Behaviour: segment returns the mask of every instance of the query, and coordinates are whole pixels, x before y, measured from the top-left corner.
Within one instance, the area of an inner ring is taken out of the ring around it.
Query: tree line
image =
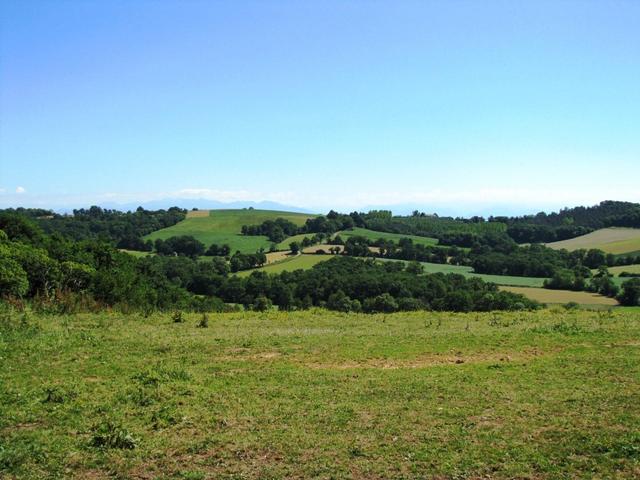
[[[309,270],[270,275],[257,271],[245,278],[230,275],[230,266],[224,257],[215,257],[208,261],[199,261],[189,256],[167,256],[157,255],[139,258],[121,252],[108,242],[92,239],[76,241],[57,234],[48,235],[26,217],[14,216],[3,222],[0,232],[0,296],[5,301],[19,302],[30,301],[39,308],[61,311],[93,310],[107,307],[120,309],[149,311],[159,309],[223,310],[233,304],[259,309],[272,304],[284,310],[309,308],[315,306],[341,310],[369,312],[424,309],[459,311],[534,308],[536,304],[521,296],[498,291],[494,285],[456,275],[434,275],[422,276],[400,264],[380,264],[347,257],[334,258]]]

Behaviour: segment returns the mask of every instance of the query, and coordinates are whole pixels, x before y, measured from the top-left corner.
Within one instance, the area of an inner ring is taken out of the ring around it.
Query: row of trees
[[[48,234],[57,233],[65,237],[76,240],[99,239],[121,248],[144,251],[151,251],[151,244],[142,240],[142,237],[154,231],[174,225],[185,218],[186,210],[175,207],[164,210],[149,211],[140,207],[134,212],[122,212],[93,206],[88,209],[75,209],[71,215],[61,215],[50,211],[39,209],[8,209],[0,211],[0,217],[13,216],[27,217]]]
[[[640,204],[628,202],[610,201],[604,201],[597,205],[589,207],[581,207],[568,208],[548,214],[544,212],[532,215],[517,217],[493,217],[489,220],[508,224],[507,233],[519,243],[550,242],[573,238],[601,228],[610,227],[627,227],[640,228]]]

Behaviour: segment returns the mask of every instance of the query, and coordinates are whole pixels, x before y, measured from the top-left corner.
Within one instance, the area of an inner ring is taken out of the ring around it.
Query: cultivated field
[[[209,210],[191,210],[187,212],[186,217],[187,218],[192,218],[205,217],[209,216]]]
[[[561,290],[557,290],[541,288],[502,286],[501,289],[521,294],[529,298],[543,303],[552,304],[563,304],[573,302],[583,305],[599,305],[612,306],[619,305],[615,299],[589,292]]]
[[[308,254],[315,254],[319,250],[323,250],[327,254],[329,254],[329,250],[337,248],[341,254],[344,250],[344,246],[340,245],[318,244],[307,247],[303,249],[303,253]],[[370,249],[376,247],[369,247]]]
[[[588,249],[595,248],[600,249],[608,253],[619,254],[634,252],[640,250],[640,229],[626,228],[604,228],[576,238],[556,242],[548,243],[547,246],[554,249],[566,249],[570,251],[581,249]]]
[[[302,226],[306,220],[314,215],[297,213],[250,209],[236,209],[234,210],[208,210],[208,215],[204,215],[202,211],[190,212],[198,215],[188,215],[186,219],[171,227],[153,232],[143,238],[154,240],[158,238],[166,239],[173,236],[184,235],[191,235],[208,246],[212,244],[230,244],[233,253],[238,250],[244,253],[254,253],[261,248],[268,250],[270,243],[266,236],[244,236],[240,234],[243,225],[256,225],[270,219],[283,218]]]
[[[131,255],[135,257],[140,258],[146,257],[150,255],[154,255],[154,253],[150,252],[146,252],[131,250],[124,249],[120,249],[120,251]]]
[[[435,238],[418,236],[414,235],[407,235],[375,231],[363,228],[352,228],[354,229],[342,231],[338,233],[345,242],[349,237],[356,236],[361,236],[374,241],[380,239],[391,240],[397,243],[402,238],[411,238],[415,244],[432,245],[436,245],[439,241]]]
[[[308,269],[321,262],[331,259],[333,255],[308,255],[304,254],[286,258],[284,260],[262,267],[249,270],[246,270],[236,273],[240,276],[247,276],[256,271],[260,271],[273,274],[280,273],[284,271],[292,271],[302,269]]]
[[[310,238],[315,235],[312,233],[308,233],[304,234],[301,234],[289,237],[276,245],[279,250],[288,250],[290,247],[290,243],[295,242],[301,243],[305,237]]]
[[[330,479],[632,479],[640,477],[640,315],[620,309],[613,312],[557,311],[451,314],[426,312],[373,316],[324,312],[211,314],[208,328],[196,328],[201,316],[187,314],[185,323],[174,323],[167,314],[145,317],[108,314],[39,317],[35,315],[3,317],[0,332],[0,477],[4,479],[298,479],[307,478]]]
[[[640,273],[640,264],[635,264],[633,265],[620,266],[610,267],[608,268],[609,272],[613,275],[618,275],[623,272],[636,273]],[[597,273],[597,270],[593,271]]]

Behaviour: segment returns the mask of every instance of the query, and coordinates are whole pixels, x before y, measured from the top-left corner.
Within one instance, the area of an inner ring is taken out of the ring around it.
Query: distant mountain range
[[[305,213],[318,213],[325,214],[329,211],[326,207],[308,208],[284,204],[271,201],[246,201],[224,202],[207,199],[166,198],[164,199],[142,202],[119,203],[115,202],[100,202],[99,206],[103,208],[114,209],[122,211],[134,210],[140,206],[148,210],[166,209],[175,206],[189,210],[196,208],[203,210],[212,209],[235,209],[250,208]],[[435,206],[420,204],[408,204],[382,205],[368,205],[358,208],[333,208],[342,213],[348,213],[354,210],[365,212],[372,210],[390,210],[396,215],[407,215],[416,210],[430,214],[434,213],[442,217],[454,217],[461,216],[468,217],[476,215],[482,216],[497,215],[515,216],[525,214],[538,213],[517,206],[507,207],[500,205],[493,207],[482,206],[476,210],[465,208],[445,207],[441,205]],[[79,205],[75,207],[54,208],[55,211],[62,213],[69,213],[75,208],[86,208],[91,205]]]
[[[270,201],[255,202],[249,201],[223,202],[212,200],[202,199],[167,198],[163,199],[145,202],[127,203],[101,202],[99,206],[103,208],[114,209],[122,211],[132,211],[136,209],[140,206],[148,210],[166,209],[174,206],[190,210],[196,208],[201,210],[216,209],[239,209],[252,207],[256,209],[282,211],[304,213],[322,213],[303,208]],[[64,213],[71,212],[74,208],[63,208],[54,210]],[[82,207],[87,208],[88,204]]]

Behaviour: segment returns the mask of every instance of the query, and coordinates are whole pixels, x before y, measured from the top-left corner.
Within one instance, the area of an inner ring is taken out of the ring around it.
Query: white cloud
[[[18,194],[22,194],[26,192],[26,189],[24,187],[20,186],[18,186],[17,188],[16,186],[15,192]]]

